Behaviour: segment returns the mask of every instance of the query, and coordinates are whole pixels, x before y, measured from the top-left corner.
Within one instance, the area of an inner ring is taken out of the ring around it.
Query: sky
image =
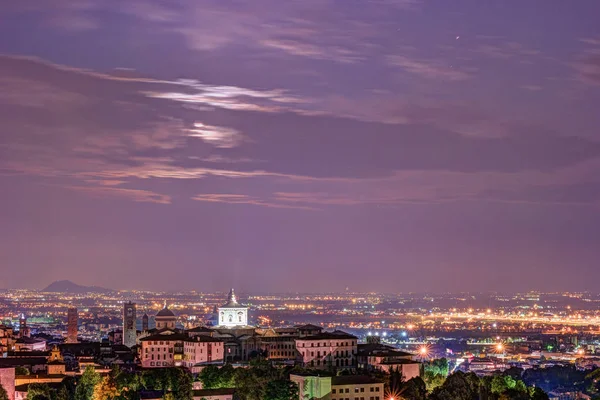
[[[596,0],[429,0],[128,0],[23,0],[4,3],[0,11],[0,287],[41,288],[58,279],[119,289],[223,291],[231,287],[248,292],[321,292],[350,291],[417,292],[561,290],[597,290],[600,267],[600,3]]]

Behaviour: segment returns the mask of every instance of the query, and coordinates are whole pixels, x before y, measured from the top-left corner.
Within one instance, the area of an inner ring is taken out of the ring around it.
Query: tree
[[[436,359],[424,364],[424,371],[423,378],[426,384],[428,392],[430,392],[434,389],[442,385],[448,375],[449,370],[448,361],[445,357],[440,359]]]
[[[8,394],[2,385],[0,383],[0,400],[9,400]]]
[[[427,394],[427,390],[425,382],[419,377],[415,377],[407,381],[403,386],[401,390],[401,397],[406,399],[415,400],[426,400]]]
[[[293,400],[298,399],[298,393],[299,389],[297,384],[286,379],[279,379],[268,382],[265,392],[264,396],[264,400]]]
[[[28,385],[27,391],[27,395],[26,400],[51,400],[51,392],[49,387],[47,384],[39,383],[32,383]]]
[[[465,373],[458,371],[447,378],[444,384],[434,390],[429,399],[436,400],[470,400],[479,398],[479,390],[480,382],[478,377],[473,373]]]
[[[170,389],[171,389],[174,396],[177,400],[193,400],[193,379],[191,375],[187,370],[180,368],[175,368],[172,373]]]
[[[30,375],[30,371],[26,368],[22,366],[16,366],[15,369],[15,375]]]
[[[110,376],[106,376],[94,387],[92,399],[95,400],[112,400],[118,396],[120,396],[120,392],[117,387],[113,379],[112,380]]]
[[[549,400],[549,398],[547,394],[541,389],[537,387],[530,387],[529,390],[530,399],[533,400]]]
[[[75,391],[75,400],[93,400],[94,392],[96,386],[100,383],[101,379],[100,375],[96,372],[93,366],[87,366],[84,372],[80,378]]]
[[[61,386],[59,390],[56,393],[53,400],[70,400],[72,397],[70,395],[68,390],[66,386]]]

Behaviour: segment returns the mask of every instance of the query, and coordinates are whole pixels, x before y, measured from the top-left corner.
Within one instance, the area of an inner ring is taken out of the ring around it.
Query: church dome
[[[175,315],[172,311],[165,307],[156,314],[157,317],[175,317]]]
[[[234,288],[229,291],[227,303],[221,306],[221,308],[236,308],[240,307],[240,305],[237,300],[235,293],[234,292]]]

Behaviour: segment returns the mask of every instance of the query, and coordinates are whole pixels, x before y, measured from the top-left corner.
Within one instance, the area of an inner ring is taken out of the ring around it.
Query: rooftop
[[[318,334],[297,339],[298,340],[306,340],[310,341],[315,340],[340,339],[357,339],[357,337],[342,331],[336,330],[332,332],[322,332]]]
[[[336,376],[332,377],[332,385],[347,385],[368,384],[373,384],[382,383],[382,382],[374,378],[368,376],[360,375],[347,375],[343,376]]]

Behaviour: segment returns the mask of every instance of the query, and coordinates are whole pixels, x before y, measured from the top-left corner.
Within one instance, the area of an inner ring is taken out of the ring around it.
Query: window
[[[349,388],[346,388],[345,391],[345,393],[349,393]]]
[[[362,388],[361,386],[360,391],[360,392],[364,392],[365,391],[363,386]]]
[[[370,387],[370,392],[374,392],[374,387]],[[373,400],[372,397],[371,400]]]
[[[332,389],[332,394],[336,394],[336,389]]]
[[[381,389],[377,386],[375,389],[376,392],[379,392],[380,390]]]
[[[359,388],[357,387],[355,387],[354,390],[355,393],[358,393],[359,392]]]
[[[150,365],[153,366],[154,366],[155,363],[154,362],[150,362]]]

